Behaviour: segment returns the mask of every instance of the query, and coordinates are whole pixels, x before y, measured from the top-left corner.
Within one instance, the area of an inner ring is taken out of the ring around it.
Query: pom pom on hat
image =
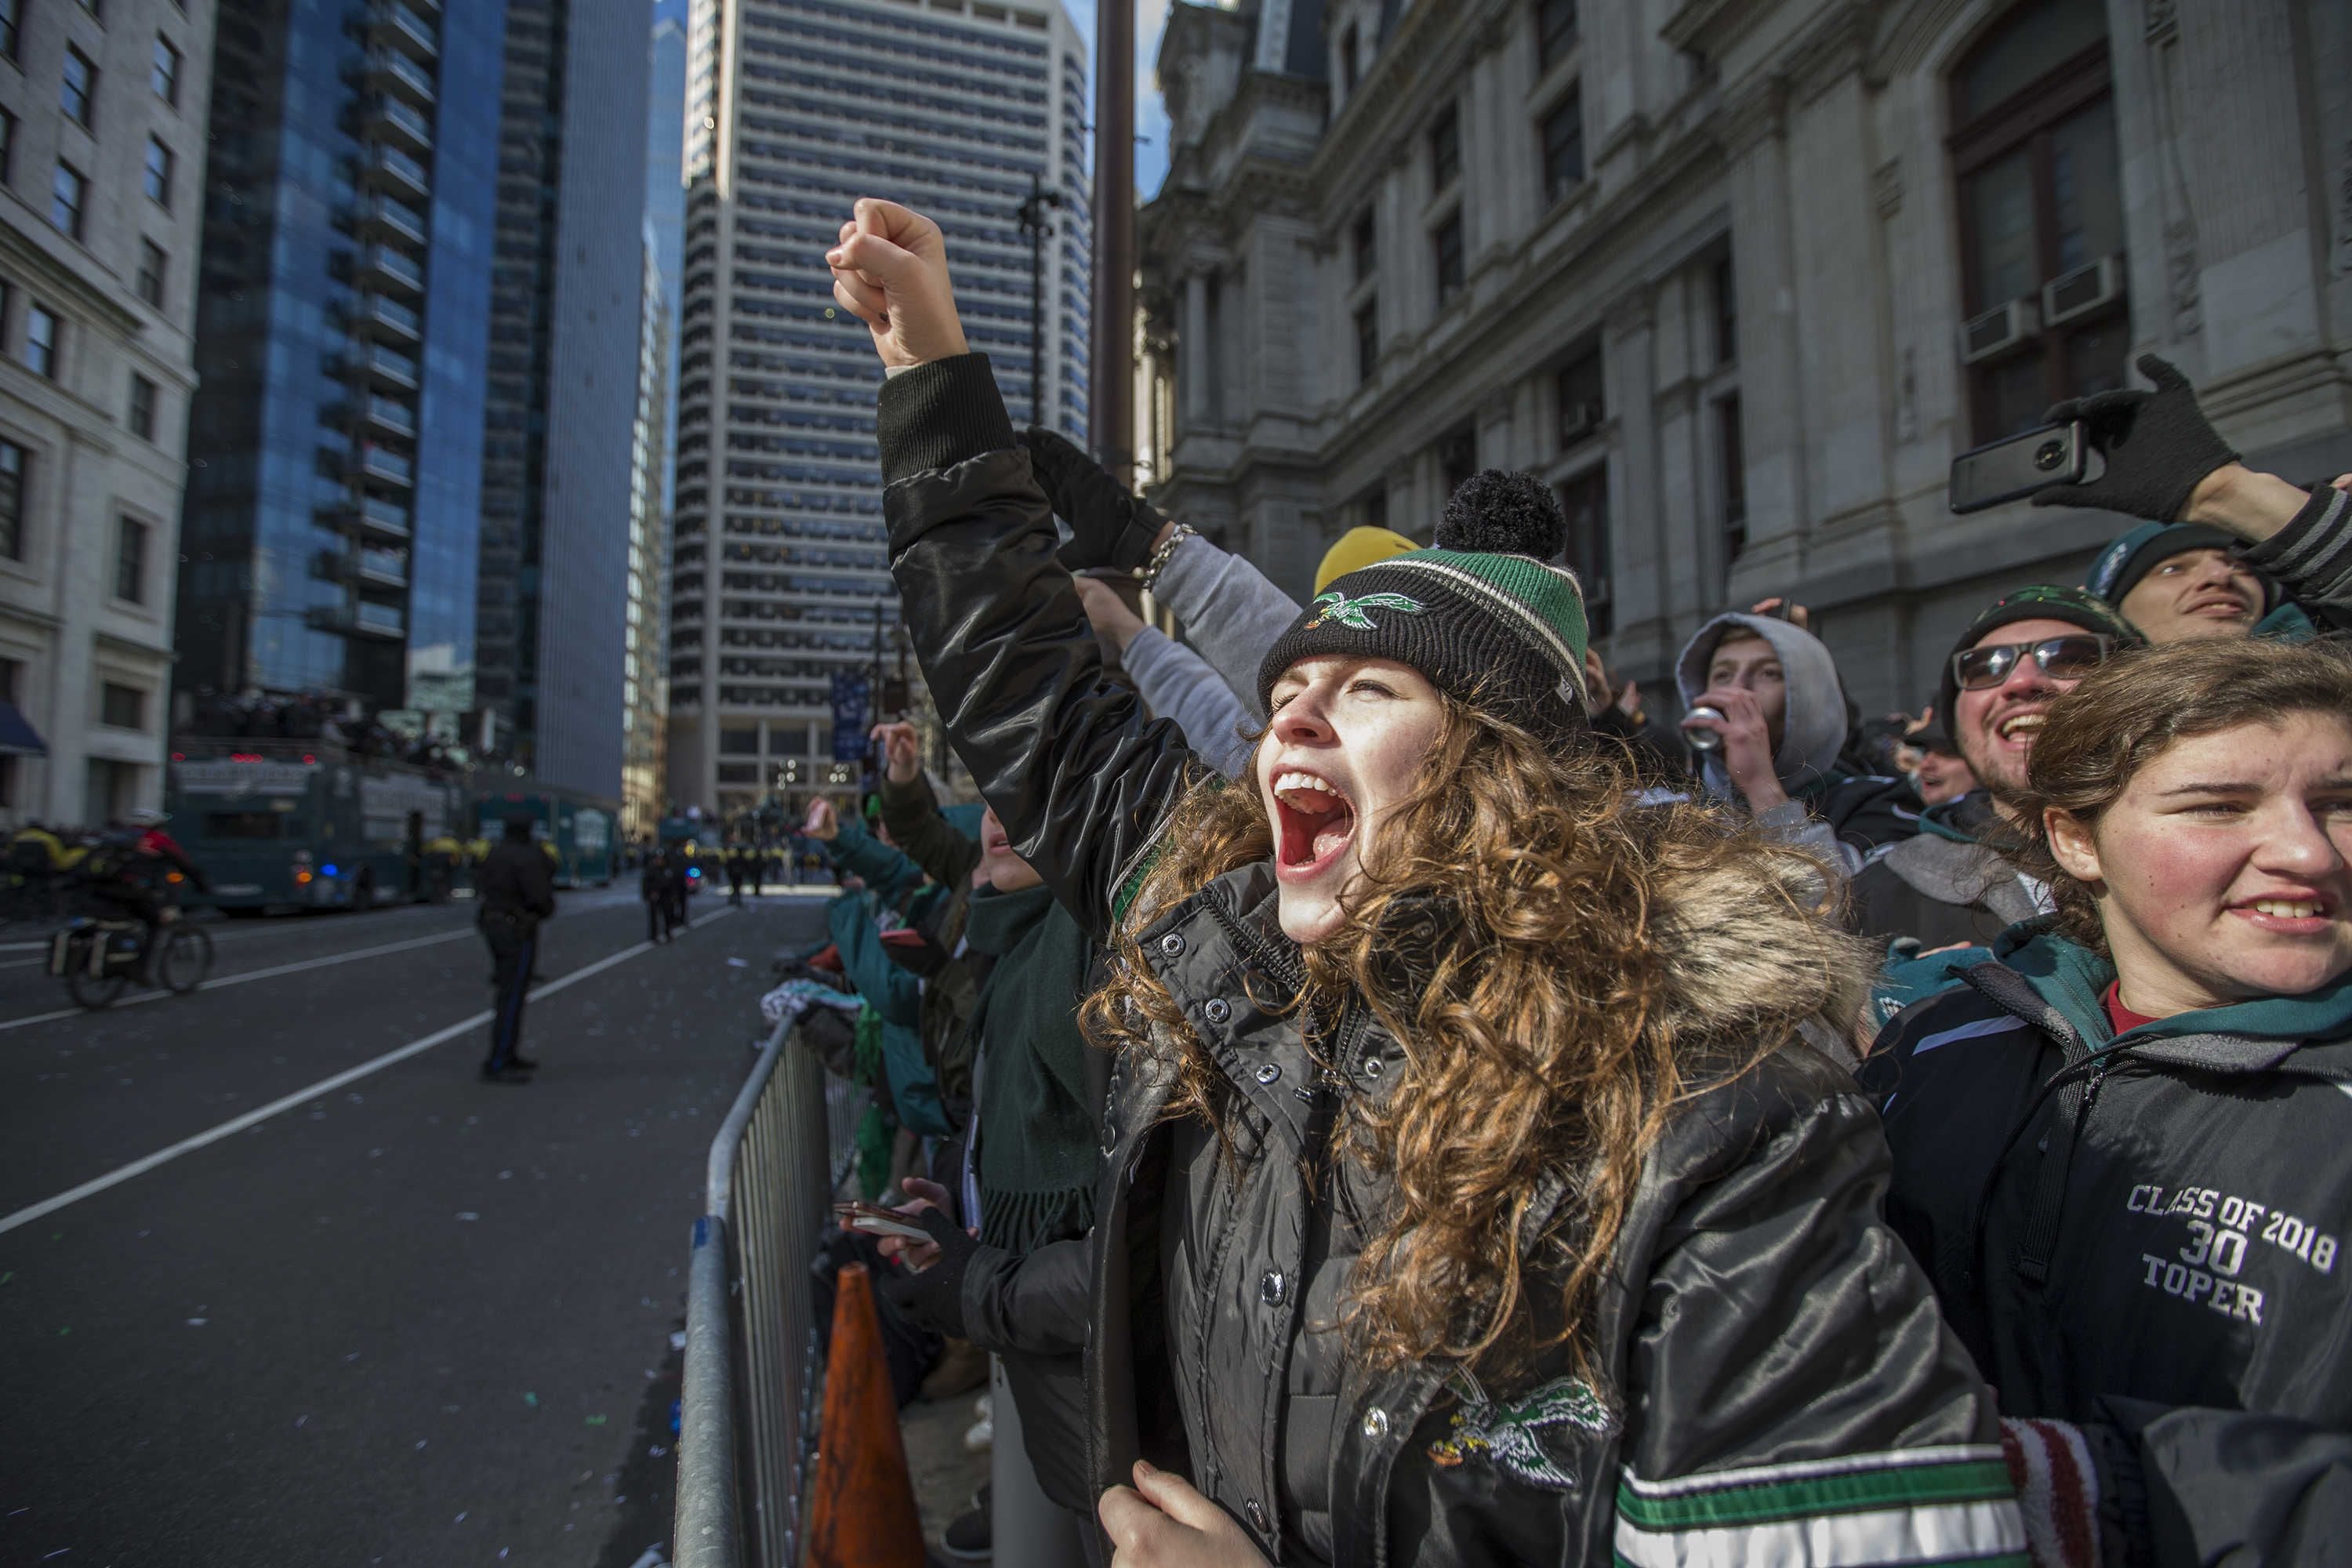
[[[1549,485],[1530,474],[1489,468],[1471,476],[1449,498],[1434,535],[1438,550],[1523,555],[1548,562],[1558,558],[1567,543],[1567,522],[1556,493]]]

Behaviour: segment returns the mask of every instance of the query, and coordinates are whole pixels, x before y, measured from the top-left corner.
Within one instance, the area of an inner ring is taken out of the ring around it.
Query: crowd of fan
[[[1672,721],[1593,657],[1553,494],[1530,476],[1481,473],[1449,500],[1433,545],[1360,528],[1333,546],[1307,605],[1134,495],[1060,437],[1010,426],[984,357],[966,352],[936,226],[898,206],[863,201],[830,257],[838,301],[874,331],[894,573],[931,694],[986,808],[942,805],[905,727],[886,725],[879,822],[807,816],[843,874],[816,981],[855,999],[835,1060],[877,1090],[864,1180],[928,1239],[841,1237],[834,1257],[875,1261],[900,1396],[961,1391],[992,1358],[992,1486],[940,1549],[1026,1563],[2319,1562],[2352,1542],[2352,1362],[2339,1247],[2352,1197],[2341,1132],[2352,1063],[2352,496],[2246,468],[2168,363],[2141,360],[2154,384],[2060,405],[2104,459],[2096,476],[2034,498],[2135,518],[2077,584],[2017,584],[1972,615],[1915,713],[1859,721],[1834,657],[1801,607],[1771,600],[1708,619],[1675,660]],[[1185,640],[1143,622],[1108,579],[1141,576]]]

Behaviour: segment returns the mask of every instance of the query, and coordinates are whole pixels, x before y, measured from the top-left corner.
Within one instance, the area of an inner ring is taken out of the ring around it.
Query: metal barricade
[[[695,1222],[688,1304],[673,1559],[677,1568],[792,1568],[797,1561],[801,1493],[814,1440],[822,1374],[811,1298],[811,1263],[829,1222],[829,1205],[852,1160],[863,1092],[826,1074],[815,1051],[793,1047],[788,1023],[774,1029],[710,1148],[704,1215]]]

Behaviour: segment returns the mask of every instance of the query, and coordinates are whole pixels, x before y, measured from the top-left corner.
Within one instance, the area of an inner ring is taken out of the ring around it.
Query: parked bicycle
[[[133,983],[157,986],[180,995],[197,988],[209,976],[214,956],[213,940],[205,930],[176,920],[162,924],[156,935],[148,975],[140,974],[140,953],[143,927],[134,919],[77,919],[56,933],[50,943],[49,973],[63,979],[75,1004],[91,1011],[110,1006]]]

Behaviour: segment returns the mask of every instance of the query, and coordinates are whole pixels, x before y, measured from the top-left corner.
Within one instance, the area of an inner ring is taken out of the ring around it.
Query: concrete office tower
[[[0,184],[14,199],[0,203],[0,822],[97,823],[135,805],[160,804],[186,426],[194,379],[194,328],[214,15],[213,0],[120,0],[100,16],[82,5],[0,5]]]
[[[829,679],[836,670],[871,671],[877,633],[894,670],[896,605],[887,572],[873,402],[881,376],[865,326],[835,306],[823,258],[857,196],[884,194],[938,216],[950,234],[951,262],[972,348],[989,353],[1016,423],[1029,421],[1033,268],[1017,213],[1034,180],[1062,199],[1044,256],[1041,420],[1085,439],[1089,228],[1086,57],[1059,1],[714,0],[693,7],[686,119],[688,196],[671,629],[670,793],[679,801],[730,813],[756,804],[790,774],[803,780],[832,752]]]
[[[204,388],[189,418],[189,479],[179,571],[178,687],[324,691],[425,717],[454,732],[456,715],[471,707],[484,370],[503,7],[494,0],[441,5],[431,0],[376,0],[367,6],[225,6],[220,13],[197,323],[197,363]]]
[[[2095,550],[2133,520],[2021,503],[1959,519],[1946,510],[1952,457],[2033,423],[2059,397],[2126,384],[2136,353],[2158,351],[2195,379],[2222,433],[2254,460],[2305,482],[2352,468],[2352,9],[2337,0],[2126,5],[2093,0],[1945,0],[1856,7],[1829,0],[1244,0],[1233,9],[1175,5],[1158,62],[1175,130],[1167,184],[1138,219],[1157,388],[1152,431],[1163,502],[1303,593],[1324,545],[1350,524],[1375,521],[1425,539],[1454,482],[1487,465],[1539,472],[1561,492],[1595,629],[1612,666],[1660,700],[1678,646],[1714,610],[1786,594],[1811,606],[1864,712],[1918,708],[1969,616],[2012,585],[2079,580]],[[1307,52],[1296,45],[1307,10],[1322,12]]]
[[[644,136],[648,0],[507,0],[482,493],[477,646],[478,699],[510,724],[512,761],[535,780],[617,802],[622,784],[632,437],[636,413],[643,268]]]
[[[667,292],[657,261],[657,247],[649,220],[645,233],[635,416],[633,422],[623,714],[622,833],[628,837],[650,837],[664,810],[667,697],[662,652],[666,634],[663,593],[667,551],[667,517],[661,500],[662,477],[669,468],[664,438],[664,416],[669,403],[670,376]]]

